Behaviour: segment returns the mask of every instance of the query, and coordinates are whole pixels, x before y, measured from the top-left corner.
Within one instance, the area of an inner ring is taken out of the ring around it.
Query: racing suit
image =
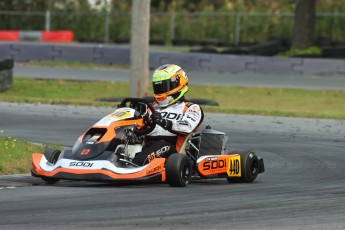
[[[146,143],[141,152],[137,153],[133,160],[133,164],[142,165],[157,157],[162,157],[166,158],[173,153],[179,152],[188,135],[196,131],[202,122],[204,117],[202,109],[198,104],[194,104],[183,99],[165,108],[160,108],[155,102],[153,105],[157,113],[160,113],[161,118],[161,122],[155,126],[154,130],[145,137]]]

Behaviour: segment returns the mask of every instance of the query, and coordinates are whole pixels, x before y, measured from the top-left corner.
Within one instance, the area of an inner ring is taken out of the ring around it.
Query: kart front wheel
[[[58,161],[59,155],[60,157],[61,152],[60,150],[47,148],[47,149],[44,150],[43,153],[45,157],[49,163],[54,164]],[[42,175],[41,179],[46,182],[50,184],[52,184],[58,182],[60,179],[52,177],[43,177]]]
[[[228,153],[228,155],[235,154],[239,154],[241,159],[241,177],[235,178],[237,177],[228,177],[227,180],[231,183],[250,183],[254,181],[256,179],[259,172],[259,160],[257,156],[254,151],[250,150],[233,150]]]
[[[191,178],[192,167],[190,158],[186,155],[181,153],[174,153],[168,157],[165,168],[166,170],[166,179],[168,184],[173,187],[186,187],[189,182]]]
[[[61,153],[61,151],[57,149],[53,149],[47,148],[48,149],[44,149],[43,153],[45,157],[49,163],[54,164],[56,163]]]
[[[61,179],[58,178],[48,177],[42,177],[40,178],[48,184],[52,184],[57,182]]]

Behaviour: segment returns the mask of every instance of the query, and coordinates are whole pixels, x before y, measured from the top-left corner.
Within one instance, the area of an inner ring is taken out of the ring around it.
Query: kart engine
[[[207,128],[202,131],[201,136],[199,153],[198,157],[205,155],[223,155],[226,148],[226,143],[228,139],[228,137],[225,133]]]

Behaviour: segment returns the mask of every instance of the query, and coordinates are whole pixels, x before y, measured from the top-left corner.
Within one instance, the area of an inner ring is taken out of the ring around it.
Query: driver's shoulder
[[[185,100],[183,101],[184,105],[184,111],[186,112],[187,110],[196,111],[202,111],[202,109],[200,105],[187,100]]]

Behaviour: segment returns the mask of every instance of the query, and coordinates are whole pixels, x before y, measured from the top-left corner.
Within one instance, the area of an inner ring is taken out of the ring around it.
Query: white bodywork
[[[133,118],[135,113],[135,110],[131,108],[121,108],[117,109],[112,113],[103,118],[94,125],[94,126],[107,127],[111,125],[114,122],[130,118]]]
[[[106,169],[118,174],[127,174],[139,172],[147,167],[147,165],[145,165],[141,167],[129,168],[123,168],[117,167],[109,161],[105,160],[89,161],[82,161],[67,159],[61,159],[55,164],[50,164],[47,160],[44,155],[43,156],[40,162],[40,166],[44,171],[51,172],[58,168],[63,167],[61,168],[79,169],[83,169],[83,170],[87,169],[94,170]]]

